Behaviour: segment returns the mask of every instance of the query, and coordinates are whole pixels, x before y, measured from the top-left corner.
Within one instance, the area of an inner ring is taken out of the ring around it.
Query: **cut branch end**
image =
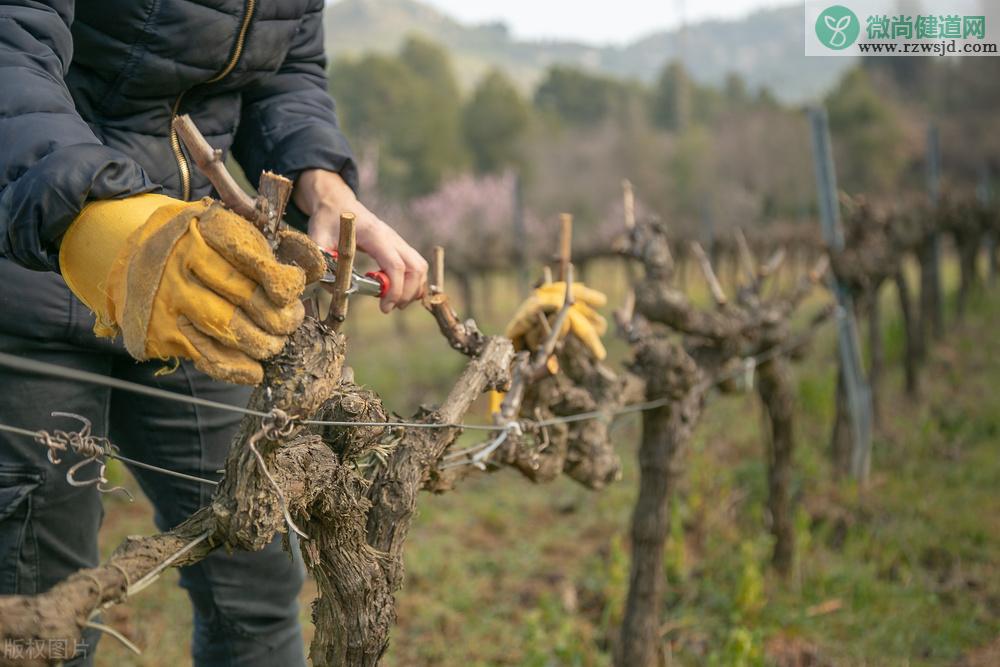
[[[559,264],[560,262],[560,280],[568,280],[567,276],[572,255],[572,246],[573,216],[568,213],[563,213],[560,217],[561,222],[560,235]]]
[[[711,263],[701,244],[694,240],[690,245],[691,249],[699,264],[713,298],[718,306],[725,306],[728,302],[726,295],[715,273]]]
[[[338,332],[347,316],[356,247],[355,214],[348,212],[341,213],[338,247],[337,273],[331,292],[332,301],[326,324]]]

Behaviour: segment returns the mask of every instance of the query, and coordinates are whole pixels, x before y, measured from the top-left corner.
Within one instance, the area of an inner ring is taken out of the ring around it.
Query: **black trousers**
[[[0,368],[0,423],[36,430],[78,430],[78,422],[50,415],[54,411],[77,413],[92,421],[95,434],[108,437],[124,456],[187,474],[217,480],[241,415],[101,387]],[[200,563],[181,569],[181,585],[187,590],[194,607],[193,653],[195,665],[291,667],[305,664],[297,601],[305,572],[296,546],[290,556],[277,540],[260,553],[216,551]],[[103,515],[101,496],[94,486],[76,487],[67,483],[66,470],[81,458],[67,451],[58,466],[47,461],[45,448],[29,437],[0,432],[0,594],[41,593],[76,570],[98,564],[98,531]],[[0,351],[234,405],[246,405],[250,388],[215,382],[185,362],[173,373],[154,375],[163,362],[136,363],[119,343],[97,339],[92,333],[93,317],[56,274],[32,272],[0,257]],[[131,470],[154,506],[156,525],[162,530],[173,527],[210,500],[214,487],[137,468]],[[96,635],[87,633],[87,657],[71,664],[92,664]],[[90,479],[96,470],[88,466],[81,471],[80,479]]]

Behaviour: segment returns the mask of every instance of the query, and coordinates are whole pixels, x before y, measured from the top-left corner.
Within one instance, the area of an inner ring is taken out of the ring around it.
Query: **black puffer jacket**
[[[232,152],[253,181],[266,168],[291,177],[307,167],[338,171],[356,188],[356,169],[347,143],[338,128],[332,100],[327,93],[322,27],[322,0],[0,0],[0,254],[32,269],[57,270],[58,245],[63,232],[87,201],[156,191],[190,200],[208,194],[212,187],[189,163],[170,127],[173,113],[189,113],[213,146]]]

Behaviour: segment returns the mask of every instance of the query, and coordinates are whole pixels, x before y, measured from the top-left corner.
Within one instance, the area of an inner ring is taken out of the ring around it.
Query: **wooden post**
[[[850,413],[852,442],[851,473],[861,481],[866,481],[870,470],[871,442],[871,398],[861,359],[860,346],[852,298],[831,273],[829,277],[830,287],[838,302],[837,321],[839,358],[844,380],[846,399],[842,404]],[[820,214],[825,240],[832,252],[838,252],[844,248],[844,236],[841,223],[835,171],[826,111],[821,107],[814,107],[809,113],[811,125]]]

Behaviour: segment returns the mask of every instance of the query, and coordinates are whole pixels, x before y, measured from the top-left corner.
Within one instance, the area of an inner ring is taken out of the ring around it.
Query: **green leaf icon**
[[[818,17],[815,28],[817,37],[822,44],[832,50],[843,50],[854,44],[860,33],[860,23],[855,13],[847,7],[840,5],[833,5],[822,12]]]

